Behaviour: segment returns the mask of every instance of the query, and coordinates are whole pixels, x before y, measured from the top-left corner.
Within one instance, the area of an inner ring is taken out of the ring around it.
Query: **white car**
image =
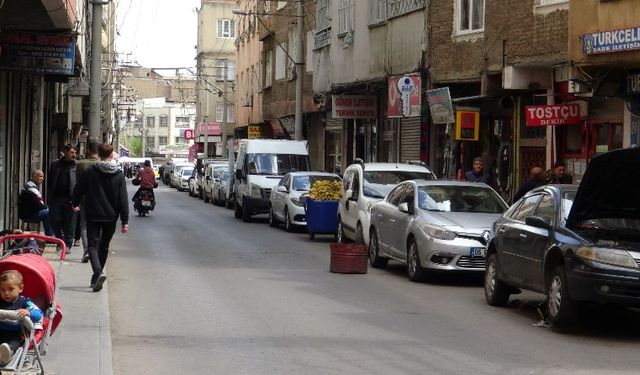
[[[357,243],[369,245],[370,214],[373,204],[385,198],[388,193],[398,184],[403,181],[420,179],[427,180],[436,179],[436,175],[424,165],[396,163],[365,163],[357,159],[355,163],[346,168],[343,178],[343,193],[339,203],[338,212],[338,242],[353,241]]]
[[[271,191],[270,199],[269,224],[274,227],[283,222],[286,230],[291,232],[295,226],[306,226],[306,217],[304,205],[304,196],[308,193],[312,186],[316,181],[323,180],[340,181],[340,177],[336,174],[323,172],[290,172],[284,176],[275,189]]]
[[[180,174],[180,178],[178,183],[177,186],[178,191],[190,190],[189,189],[189,180],[191,177],[194,170],[194,167],[186,167],[181,169]]]
[[[186,168],[190,168],[193,169],[195,164],[191,163],[177,163],[172,166],[172,170],[170,176],[170,187],[174,187],[179,188],[180,184],[181,173],[182,169]]]
[[[218,163],[212,163],[207,165],[205,172],[203,192],[204,201],[214,203],[213,199],[214,195],[214,186],[216,181],[224,171],[224,170],[228,170],[228,166],[227,162],[222,162]]]

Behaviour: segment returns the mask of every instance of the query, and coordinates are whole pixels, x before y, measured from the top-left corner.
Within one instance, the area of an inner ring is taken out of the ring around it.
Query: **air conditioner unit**
[[[242,107],[252,107],[252,96],[248,95],[247,95],[242,98]]]

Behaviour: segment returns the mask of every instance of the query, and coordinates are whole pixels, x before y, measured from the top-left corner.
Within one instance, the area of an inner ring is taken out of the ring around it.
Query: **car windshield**
[[[192,168],[183,168],[180,172],[182,176],[191,176],[193,172],[194,169]]]
[[[218,167],[213,169],[213,176],[216,177],[220,177],[220,176],[224,171],[228,170],[228,167]]]
[[[310,169],[309,164],[309,160],[307,155],[286,154],[247,154],[248,172],[250,174],[267,175],[283,175],[290,172],[299,171],[307,171]]]
[[[576,191],[568,191],[570,192],[565,192],[562,194],[562,198],[561,202],[562,204],[561,208],[562,212],[562,220],[561,225],[565,225],[574,200],[576,195]]]
[[[412,171],[393,170],[391,171],[364,171],[364,177],[363,194],[368,197],[377,198],[384,198],[395,186],[401,182],[408,180],[423,179],[427,180],[434,179],[434,177],[430,172]]]
[[[187,165],[176,165],[174,168],[175,173],[179,175],[180,175],[182,170],[186,168],[193,168]]]
[[[418,191],[419,207],[424,210],[431,211],[454,212],[493,213],[497,214],[502,213],[507,209],[506,204],[502,201],[494,190],[490,188],[478,186],[441,185],[435,186],[419,186]]]
[[[229,171],[227,168],[222,174],[221,180],[225,182],[228,182],[229,180],[229,175],[230,177]]]
[[[334,181],[340,181],[339,177],[335,176],[320,176],[314,175],[310,176],[294,176],[292,183],[292,189],[298,191],[310,191],[311,187],[315,182],[323,180]]]

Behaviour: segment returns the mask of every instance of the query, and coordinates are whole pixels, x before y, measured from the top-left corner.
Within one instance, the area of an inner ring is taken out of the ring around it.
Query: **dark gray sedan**
[[[374,267],[385,267],[389,259],[406,263],[409,280],[418,281],[427,277],[429,272],[440,271],[462,271],[483,272],[485,267],[486,245],[491,237],[492,224],[498,219],[507,208],[507,204],[490,186],[480,183],[438,180],[418,180],[403,182],[394,188],[385,199],[372,207],[369,249],[370,264]]]

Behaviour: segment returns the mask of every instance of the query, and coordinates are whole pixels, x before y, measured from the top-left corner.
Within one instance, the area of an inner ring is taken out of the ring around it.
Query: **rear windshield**
[[[336,176],[294,176],[292,183],[292,189],[298,191],[309,191],[314,183],[318,181],[328,180],[329,181],[340,181],[340,178]]]
[[[374,198],[384,198],[398,183],[408,180],[422,179],[429,180],[436,178],[430,172],[406,171],[397,170],[389,171],[366,171],[365,169],[364,176],[363,195]]]
[[[306,171],[310,170],[310,163],[307,155],[285,154],[264,154],[247,154],[247,170],[249,174],[260,175],[283,175],[290,172],[299,171]]]
[[[501,200],[496,192],[492,189],[487,187],[473,186],[453,186],[440,185],[436,186],[421,186],[418,190],[418,204],[421,209],[429,211],[452,212],[494,213],[499,214],[503,213],[507,208],[506,204]]]

